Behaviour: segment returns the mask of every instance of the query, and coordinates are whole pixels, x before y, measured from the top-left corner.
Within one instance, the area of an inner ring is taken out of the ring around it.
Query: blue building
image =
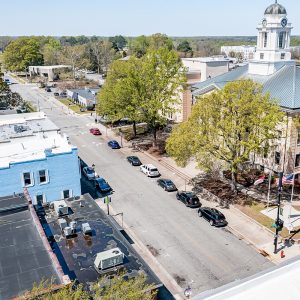
[[[25,186],[28,190],[34,204],[50,202],[61,199],[80,196],[81,194],[80,179],[80,169],[77,148],[69,143],[67,136],[61,135],[58,127],[47,118],[44,113],[38,112],[39,113],[20,114],[0,116],[0,196],[11,195],[15,193],[22,193]]]

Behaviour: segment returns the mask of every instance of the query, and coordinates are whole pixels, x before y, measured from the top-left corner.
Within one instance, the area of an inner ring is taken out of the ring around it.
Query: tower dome
[[[270,5],[265,11],[265,15],[286,15],[287,13],[286,9],[281,5],[277,3],[277,0],[276,0],[274,4]]]

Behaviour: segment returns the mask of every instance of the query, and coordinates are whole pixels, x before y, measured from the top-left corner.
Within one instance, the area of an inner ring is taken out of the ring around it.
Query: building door
[[[44,197],[43,194],[38,194],[40,195],[36,195],[36,203],[38,206],[42,206],[44,201]]]

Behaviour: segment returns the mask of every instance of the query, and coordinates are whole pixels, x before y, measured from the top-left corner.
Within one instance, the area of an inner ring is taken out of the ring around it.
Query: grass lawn
[[[81,114],[85,114],[88,112],[84,111],[86,112],[81,112],[80,109],[81,107],[73,103],[71,100],[67,99],[60,99],[58,100],[69,108],[73,110],[76,113]]]
[[[266,208],[265,204],[257,202],[252,202],[251,204],[243,205],[236,205],[235,207],[237,208],[247,215],[261,224],[275,233],[275,228],[270,227],[274,222],[274,220],[268,217],[260,212]],[[291,236],[296,239],[300,239],[300,234],[299,232],[293,235],[292,232],[290,235],[286,227],[284,227],[280,234],[282,238],[287,238]],[[294,230],[296,231],[300,229],[300,228],[295,228]]]

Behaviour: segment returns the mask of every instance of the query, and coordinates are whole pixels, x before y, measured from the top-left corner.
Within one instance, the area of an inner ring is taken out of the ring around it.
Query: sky
[[[256,35],[256,25],[262,20],[264,11],[267,6],[275,2],[275,0],[174,0],[53,0],[2,0],[0,14],[0,36],[6,35],[10,36],[31,35],[48,35],[57,36],[66,35],[109,36],[120,35],[129,36],[148,35],[159,32],[172,36],[235,36]],[[300,0],[278,0],[287,10],[289,21],[294,25],[293,35],[300,35],[300,17],[299,19]]]

